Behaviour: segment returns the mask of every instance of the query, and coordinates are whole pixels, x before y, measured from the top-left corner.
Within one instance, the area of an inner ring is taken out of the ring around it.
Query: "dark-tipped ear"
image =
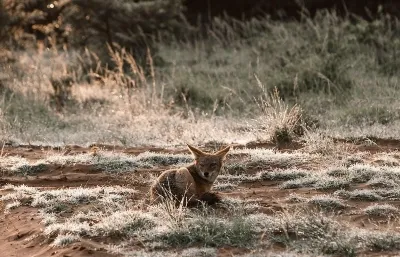
[[[204,155],[205,155],[202,151],[188,144],[187,145],[191,153],[194,155],[195,159],[196,159]]]
[[[220,150],[213,155],[215,155],[221,157],[223,159],[224,159],[226,155],[229,151],[230,150],[230,146],[227,146],[227,147],[221,150]]]

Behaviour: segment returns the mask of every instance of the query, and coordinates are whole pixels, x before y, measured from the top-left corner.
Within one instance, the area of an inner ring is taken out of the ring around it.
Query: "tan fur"
[[[191,201],[201,200],[203,196],[210,192],[213,184],[218,175],[219,174],[226,156],[230,148],[229,146],[213,154],[203,152],[195,147],[188,145],[188,147],[194,156],[195,162],[187,167],[183,167],[164,171],[150,188],[150,198],[151,202],[156,203],[160,201],[163,198],[173,197],[178,202],[184,199]]]

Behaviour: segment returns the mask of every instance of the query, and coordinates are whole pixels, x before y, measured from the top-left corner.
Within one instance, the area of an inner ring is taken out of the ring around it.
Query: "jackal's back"
[[[187,168],[181,168],[179,169],[175,169],[164,171],[158,178],[152,186],[150,192],[152,201],[157,201],[161,198],[172,198],[179,201],[184,197],[191,198],[196,194],[195,183],[190,173]]]

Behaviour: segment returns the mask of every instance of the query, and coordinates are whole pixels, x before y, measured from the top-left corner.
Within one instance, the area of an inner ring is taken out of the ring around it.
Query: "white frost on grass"
[[[80,237],[77,235],[72,234],[68,233],[69,234],[61,234],[57,236],[51,244],[51,246],[56,247],[62,247],[68,245],[72,243],[80,240]]]
[[[71,166],[79,164],[86,165],[90,165],[99,170],[109,172],[119,171],[117,172],[131,171],[140,168],[152,168],[156,166],[179,166],[188,164],[193,160],[191,155],[187,154],[175,154],[163,153],[145,152],[135,156],[122,153],[103,151],[98,151],[96,155],[89,153],[71,155],[53,154],[48,156],[44,159],[31,163],[26,159],[21,157],[5,157],[0,159],[0,169],[12,173],[18,173],[23,174],[36,173],[44,170],[47,166],[52,164],[57,165],[69,165]]]
[[[46,207],[64,204],[82,204],[95,203],[107,205],[111,203],[117,204],[126,198],[137,193],[137,191],[133,189],[118,186],[110,187],[101,187],[99,186],[91,188],[85,188],[81,187],[64,189],[46,190],[41,191],[36,188],[23,185],[19,186],[13,186],[11,187],[14,191],[2,196],[0,199],[2,201],[23,201],[27,202],[34,207],[46,208]]]
[[[320,158],[320,155],[316,154],[312,154],[301,152],[295,152],[291,153],[285,152],[278,152],[271,149],[257,148],[253,149],[246,148],[242,149],[236,149],[232,150],[232,154],[248,154],[249,156],[250,162],[265,164],[279,164],[283,165],[290,166],[301,164]]]

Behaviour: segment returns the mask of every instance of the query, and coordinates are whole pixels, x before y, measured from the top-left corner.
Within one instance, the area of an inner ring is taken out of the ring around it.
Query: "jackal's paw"
[[[209,205],[213,205],[218,203],[221,202],[222,199],[221,196],[216,193],[212,192],[206,192],[201,196],[199,200],[203,202],[204,202]]]

